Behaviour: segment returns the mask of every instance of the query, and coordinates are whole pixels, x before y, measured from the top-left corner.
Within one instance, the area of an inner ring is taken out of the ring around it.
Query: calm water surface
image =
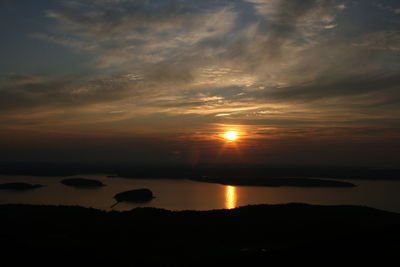
[[[156,179],[136,179],[108,178],[104,175],[84,175],[83,177],[102,181],[107,186],[97,189],[79,189],[66,186],[59,182],[64,178],[58,177],[0,176],[0,183],[17,182],[39,183],[47,186],[26,192],[0,191],[0,204],[13,203],[63,205],[76,205],[106,210],[110,210],[110,206],[115,203],[113,196],[120,192],[140,188],[148,188],[152,190],[156,198],[146,204],[122,203],[118,204],[114,209],[119,210],[129,210],[136,207],[154,207],[175,210],[204,210],[230,208],[252,204],[272,204],[296,202],[329,205],[362,205],[391,211],[400,212],[400,181],[349,180],[358,186],[354,188],[315,188],[281,187],[226,186],[217,184],[197,182],[188,180]]]

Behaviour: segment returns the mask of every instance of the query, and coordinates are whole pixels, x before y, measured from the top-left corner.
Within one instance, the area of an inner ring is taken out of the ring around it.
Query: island
[[[225,185],[242,186],[255,186],[278,187],[284,186],[301,187],[357,187],[353,183],[328,179],[304,178],[284,178],[286,177],[278,178],[271,178],[237,177],[201,177],[197,178],[190,178],[193,180],[201,182],[216,183]]]
[[[63,184],[68,186],[77,187],[100,187],[105,186],[102,182],[95,180],[83,178],[67,178],[69,179],[64,179],[60,182]]]
[[[117,202],[110,207],[115,207],[118,203],[123,202],[132,202],[141,203],[150,201],[154,198],[153,193],[151,190],[145,188],[143,189],[137,189],[121,192],[115,195],[114,198]]]
[[[44,186],[40,184],[32,184],[20,182],[15,182],[13,183],[8,183],[0,184],[0,190],[7,190],[22,191],[34,189],[39,188]]]

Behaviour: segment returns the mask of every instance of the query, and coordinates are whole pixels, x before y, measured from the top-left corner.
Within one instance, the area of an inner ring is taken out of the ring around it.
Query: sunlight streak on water
[[[232,186],[225,186],[225,208],[228,209],[232,209],[236,207],[237,202],[236,187]]]

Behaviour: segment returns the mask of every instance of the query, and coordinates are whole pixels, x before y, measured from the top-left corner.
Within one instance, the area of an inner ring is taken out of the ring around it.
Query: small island
[[[151,201],[154,197],[152,191],[148,189],[136,189],[132,190],[119,193],[114,196],[114,198],[117,202],[113,205],[110,207],[115,207],[118,203],[123,202],[135,202],[139,203]]]
[[[77,187],[81,187],[83,188],[88,187],[92,188],[105,186],[103,183],[97,180],[88,179],[84,178],[69,178],[61,181],[61,183],[68,186]]]
[[[44,186],[40,184],[33,184],[18,182],[14,182],[16,183],[8,183],[0,184],[0,190],[11,190],[22,191],[34,189],[39,188]]]

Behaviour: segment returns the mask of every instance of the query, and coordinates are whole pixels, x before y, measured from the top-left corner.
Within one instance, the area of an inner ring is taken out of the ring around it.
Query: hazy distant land
[[[250,165],[198,165],[194,166],[186,165],[140,165],[118,164],[101,164],[93,163],[89,164],[77,163],[14,163],[0,162],[0,174],[7,175],[52,176],[60,176],[65,177],[77,175],[93,174],[97,173],[101,174],[108,173],[108,177],[111,178],[160,179],[187,179],[197,181],[215,183],[226,185],[243,186],[260,186],[277,187],[281,186],[304,187],[355,187],[355,184],[344,180],[349,179],[355,180],[359,179],[368,180],[396,180],[400,179],[400,169],[392,168],[350,167],[318,166]]]
[[[359,179],[400,180],[400,168],[383,168],[361,167],[325,166],[307,166],[285,165],[201,165],[149,165],[114,164],[90,163],[42,163],[26,162],[20,163],[4,162],[0,162],[0,174],[7,175],[50,176],[61,176],[65,177],[69,176],[89,174],[108,174],[112,177],[137,178],[157,178],[180,179],[202,179],[205,177],[212,177],[220,179],[238,180],[245,177],[251,179],[301,178],[324,179]]]
[[[192,180],[203,182],[216,183],[225,185],[242,186],[257,186],[278,187],[283,186],[306,187],[355,187],[356,185],[352,183],[340,181],[323,179],[307,178],[265,178],[233,177],[226,178],[212,177],[203,177],[201,178],[192,178]]]

